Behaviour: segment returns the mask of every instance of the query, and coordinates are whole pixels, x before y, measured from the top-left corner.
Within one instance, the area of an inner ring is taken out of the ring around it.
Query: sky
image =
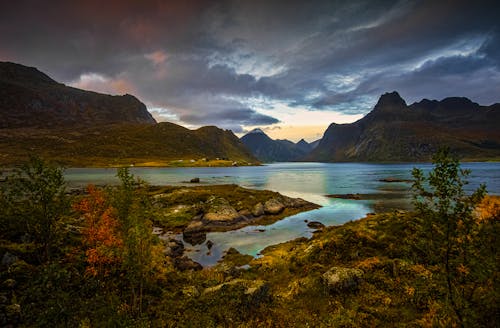
[[[287,1],[259,0],[236,1],[184,0],[180,1],[74,0],[70,1],[0,0],[0,61],[9,61],[36,67],[58,81],[75,87],[111,94],[133,94],[144,102],[157,121],[168,121],[192,128],[207,125],[216,125],[240,135],[258,126],[274,138],[312,141],[320,138],[329,123],[349,123],[361,118],[372,109],[381,94],[397,90],[409,104],[424,98],[439,100],[451,96],[463,96],[485,106],[500,101],[500,3],[496,1],[430,1],[385,1],[361,0]]]

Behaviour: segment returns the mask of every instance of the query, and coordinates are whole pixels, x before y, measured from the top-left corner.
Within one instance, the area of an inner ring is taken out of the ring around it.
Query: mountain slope
[[[256,158],[264,162],[284,162],[298,160],[308,152],[303,150],[294,143],[288,140],[274,140],[272,139],[260,129],[254,129],[245,135],[240,139]]]
[[[27,159],[30,154],[35,154],[68,166],[99,166],[136,164],[145,165],[170,165],[172,160],[185,165],[231,165],[233,161],[242,164],[258,162],[233,133],[214,127],[205,127],[195,130],[190,130],[172,123],[157,123],[141,102],[131,95],[113,96],[71,88],[57,82],[36,69],[17,64],[0,62],[0,165],[15,165]],[[203,162],[191,164],[191,160],[203,159],[211,160],[225,159],[225,161]]]
[[[68,87],[55,81],[35,68],[7,62],[0,62],[0,127],[6,128],[19,127],[58,127],[100,125],[124,123],[152,124],[156,123],[144,104],[132,95],[114,96]]]
[[[500,104],[489,106],[481,106],[465,98],[447,98],[441,101],[431,100],[426,99],[408,106],[397,92],[383,94],[373,110],[363,118],[351,124],[338,124],[332,123],[325,132],[319,144],[305,159],[315,161],[420,161],[429,160],[432,154],[441,146],[449,146],[457,155],[466,160],[500,158]]]
[[[213,127],[206,127],[195,130],[190,130],[175,124],[164,122],[152,125],[146,124],[124,124],[108,126],[104,129],[97,127],[79,130],[71,129],[30,129],[26,128],[12,129],[0,129],[0,164],[7,165],[15,165],[27,159],[30,154],[35,154],[67,166],[101,166],[134,164],[139,165],[171,165],[171,161],[183,160],[190,166],[189,160],[205,158],[211,160],[218,158],[245,164],[258,162],[231,131],[226,131]]]

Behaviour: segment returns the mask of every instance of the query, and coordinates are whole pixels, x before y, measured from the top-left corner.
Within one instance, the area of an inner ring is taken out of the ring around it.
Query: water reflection
[[[214,265],[228,248],[233,247],[242,253],[256,255],[267,246],[300,237],[310,237],[312,232],[303,220],[318,221],[326,225],[336,225],[365,216],[368,212],[388,210],[395,208],[406,208],[409,204],[409,183],[387,183],[379,180],[389,177],[400,179],[411,179],[411,170],[415,165],[428,172],[433,165],[423,163],[411,164],[335,163],[278,163],[258,167],[190,168],[133,168],[132,173],[154,185],[183,185],[193,177],[199,177],[203,184],[224,184],[233,183],[250,188],[274,190],[291,197],[298,197],[322,205],[322,208],[290,217],[268,226],[253,226],[230,232],[209,233],[206,238],[214,243],[210,253],[205,243],[194,247],[188,246],[190,258],[205,265]],[[481,183],[487,183],[488,191],[493,194],[500,194],[500,163],[465,163],[461,167],[471,169],[470,183],[465,189],[470,192]],[[65,176],[70,187],[82,187],[89,183],[100,185],[117,183],[115,169],[74,169],[67,169]],[[347,194],[349,193],[374,194],[379,196],[364,200],[332,199],[324,196],[328,194]]]

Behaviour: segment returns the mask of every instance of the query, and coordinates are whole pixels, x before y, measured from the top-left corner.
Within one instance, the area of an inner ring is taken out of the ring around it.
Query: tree
[[[413,185],[414,195],[414,205],[419,215],[419,225],[421,237],[421,243],[419,249],[427,264],[439,266],[440,270],[437,278],[443,280],[446,302],[459,325],[464,326],[470,323],[470,318],[467,314],[474,290],[468,290],[472,285],[468,283],[475,279],[471,274],[477,265],[474,258],[478,251],[474,246],[477,239],[483,237],[479,234],[480,226],[474,216],[473,211],[485,196],[486,188],[482,185],[470,195],[465,194],[464,186],[468,183],[466,179],[471,171],[461,169],[458,160],[450,155],[449,149],[441,149],[433,157],[434,168],[426,178],[422,170],[414,168],[412,174],[415,180]]]
[[[116,210],[107,203],[104,192],[92,185],[87,186],[88,195],[73,205],[74,209],[82,213],[85,220],[85,224],[83,230],[83,239],[82,241],[86,248],[85,253],[87,265],[86,273],[98,277],[102,279],[119,266],[120,266],[122,261],[121,254],[123,243],[119,229],[119,224],[116,218]]]
[[[69,213],[70,205],[69,198],[66,193],[66,187],[62,169],[51,165],[37,157],[31,157],[27,163],[7,177],[1,191],[3,219],[11,223],[11,227],[16,223],[17,235],[21,234],[25,236],[24,240],[29,240],[37,244],[37,255],[40,262],[44,262],[51,259],[54,250],[61,237],[60,231],[62,219]]]
[[[159,268],[157,258],[161,253],[158,251],[161,246],[157,246],[157,240],[152,233],[152,224],[151,219],[153,212],[150,198],[145,191],[145,186],[143,182],[137,179],[131,174],[127,168],[120,168],[117,173],[121,183],[112,193],[112,203],[115,208],[122,233],[124,246],[123,251],[123,269],[131,294],[131,309],[141,315],[143,307],[143,297],[145,285],[153,280]]]

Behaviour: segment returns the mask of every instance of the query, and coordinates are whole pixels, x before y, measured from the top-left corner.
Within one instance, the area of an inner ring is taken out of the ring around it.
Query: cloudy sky
[[[256,0],[234,1],[184,0],[180,1],[68,0],[41,1],[16,0],[0,2],[0,61],[11,61],[38,68],[60,82],[85,89],[114,94],[132,93],[143,101],[158,121],[169,121],[193,128],[204,125],[215,125],[241,133],[254,127],[260,127],[276,138],[287,138],[296,141],[303,137],[310,141],[320,137],[330,122],[353,122],[369,112],[382,93],[397,90],[409,104],[422,98],[441,99],[450,96],[465,96],[481,104],[488,105],[500,101],[500,7],[497,1],[410,1],[361,1],[291,1]]]

